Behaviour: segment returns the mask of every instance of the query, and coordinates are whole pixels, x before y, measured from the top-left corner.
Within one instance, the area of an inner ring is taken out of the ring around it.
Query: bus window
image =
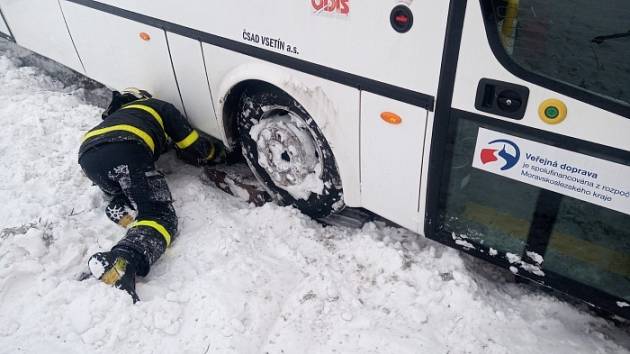
[[[471,167],[474,156],[476,138],[480,127],[501,131],[498,126],[490,126],[471,117],[452,118],[444,173],[447,183],[442,184],[440,207],[441,229],[447,232],[460,246],[484,249],[491,255],[503,258],[522,266],[521,261],[534,265],[533,275],[541,276],[550,273],[588,286],[630,302],[630,216],[616,211]],[[520,137],[545,143],[551,143],[538,137],[519,132]],[[630,166],[629,159],[606,156],[608,160]],[[578,152],[600,158],[605,158],[597,150],[582,150]]]
[[[567,84],[575,89],[584,90],[596,95],[601,99],[609,100],[626,107],[630,106],[630,56],[630,3],[626,0],[610,0],[605,3],[589,0],[488,0],[491,4],[487,20],[491,30],[497,31],[501,43],[490,43],[494,46],[500,46],[515,64],[526,71],[548,79],[550,88],[555,89],[553,82]]]
[[[513,181],[503,177],[472,168],[472,161],[478,132],[479,124],[468,120],[453,120],[451,127],[455,130],[451,136],[448,155],[453,156],[445,164],[450,166],[447,171],[448,180],[447,189],[442,195],[443,221],[444,228],[460,241],[478,243],[496,251],[521,255],[524,251],[539,193],[539,189],[533,186]]]
[[[561,203],[557,219],[547,248],[544,257],[544,268],[598,289],[602,289],[611,294],[630,301],[630,216],[571,198],[565,196]]]

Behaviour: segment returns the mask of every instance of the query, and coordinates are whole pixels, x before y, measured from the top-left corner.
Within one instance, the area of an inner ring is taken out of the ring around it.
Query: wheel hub
[[[299,185],[310,175],[317,172],[318,166],[320,166],[320,159],[316,145],[308,130],[300,120],[285,113],[285,115],[276,115],[260,121],[257,136],[252,136],[257,143],[258,159],[260,166],[264,168],[275,184],[280,187],[287,187]]]

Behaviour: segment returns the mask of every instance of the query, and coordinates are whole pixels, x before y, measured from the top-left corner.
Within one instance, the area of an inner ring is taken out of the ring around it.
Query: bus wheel
[[[328,144],[314,121],[301,105],[288,95],[275,87],[261,86],[246,89],[240,101],[240,107],[237,119],[237,126],[243,154],[250,167],[260,182],[280,204],[293,205],[306,214],[315,218],[325,217],[344,208],[341,183],[334,157]]]

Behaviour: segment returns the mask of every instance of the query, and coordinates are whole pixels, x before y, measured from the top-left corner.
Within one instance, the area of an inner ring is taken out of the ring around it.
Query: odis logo
[[[350,0],[311,0],[311,4],[316,14],[320,14],[322,13],[329,14],[343,15],[347,16],[350,12],[350,8],[349,4]]]
[[[499,139],[488,143],[492,148],[483,148],[480,155],[481,161],[484,165],[498,161],[503,163],[503,167],[499,168],[503,171],[508,170],[515,166],[518,162],[520,158],[520,149],[515,143],[509,140]]]

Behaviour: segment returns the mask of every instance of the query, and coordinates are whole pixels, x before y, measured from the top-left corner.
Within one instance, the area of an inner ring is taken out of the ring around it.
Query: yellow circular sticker
[[[548,124],[558,124],[565,120],[567,113],[567,106],[561,101],[557,99],[547,99],[540,104],[538,112],[541,120]]]

